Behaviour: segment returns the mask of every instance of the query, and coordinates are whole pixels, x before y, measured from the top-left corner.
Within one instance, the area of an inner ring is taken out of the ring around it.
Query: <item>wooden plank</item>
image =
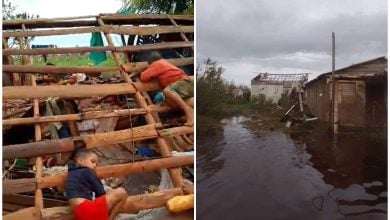
[[[146,172],[154,172],[166,168],[179,167],[188,165],[192,165],[194,162],[194,156],[182,156],[180,157],[174,157],[150,160],[138,162],[122,164],[111,165],[99,167],[96,169],[97,175],[100,179],[103,179],[111,177],[117,177]],[[35,191],[36,182],[34,178],[27,179],[23,179],[7,180],[3,181],[3,195],[19,193],[30,192]],[[58,187],[64,188],[66,183],[67,176],[67,172],[63,172],[53,176],[42,177],[42,182],[37,183],[39,189],[47,188]]]
[[[161,86],[156,82],[152,83],[138,83],[130,84],[124,83],[110,84],[88,85],[55,85],[34,87],[30,86],[21,86],[3,87],[3,100],[12,99],[19,99],[56,97],[71,98],[76,98],[98,96],[114,95],[135,93],[136,91],[135,87],[139,90],[148,91],[152,91],[161,90]]]
[[[25,49],[3,49],[3,55],[33,55],[54,54],[58,54],[81,53],[93,52],[104,51],[113,51],[122,52],[126,51],[133,52],[138,52],[152,50],[157,50],[173,48],[178,48],[193,47],[193,42],[182,42],[167,42],[150,44],[140,45],[135,45],[116,47],[112,46],[92,47],[82,47],[60,48],[47,48]]]
[[[97,25],[96,20],[79,20],[82,19],[96,18],[96,15],[89,15],[87,16],[69,17],[47,18],[28,19],[16,20],[3,20],[2,23],[4,30],[8,29],[13,26],[15,28],[20,28],[21,24],[25,24],[27,29],[33,27],[32,25],[39,25],[37,24],[46,25],[51,25],[49,26],[41,26],[44,27],[48,27],[52,26],[57,27],[61,27],[60,23],[65,21],[72,22],[79,22],[77,24],[82,25],[83,22],[91,22],[84,25],[93,26]],[[130,25],[140,20],[164,20],[168,19],[167,15],[155,14],[137,14],[131,15],[111,14],[107,13],[102,15],[101,18],[108,21],[126,20]],[[172,18],[176,20],[183,20],[194,21],[194,16],[192,15],[171,15]],[[67,27],[74,27],[68,25]],[[35,27],[41,27],[40,25]]]
[[[3,37],[9,38],[12,37],[19,37],[48,36],[59,35],[82,34],[96,32],[103,32],[113,34],[140,35],[150,35],[172,33],[177,33],[181,32],[186,33],[194,33],[194,26],[141,26],[143,27],[137,26],[128,27],[120,26],[122,27],[111,25],[106,25],[101,27],[83,27],[68,29],[59,29],[45,30],[27,31],[23,31],[3,32]]]
[[[138,62],[136,63],[127,63],[122,65],[122,66],[126,72],[133,73],[138,73],[143,71],[148,67],[148,63],[146,62]],[[186,58],[168,59],[167,61],[172,64],[176,66],[182,66],[189,65],[194,63],[194,58],[192,57],[188,57],[190,58]]]
[[[150,193],[141,195],[129,196],[126,201],[123,207],[120,211],[122,213],[130,213],[137,212],[142,210],[155,208],[164,207],[166,203],[169,199],[183,194],[182,190],[178,188],[171,189],[152,193]],[[44,220],[69,219],[69,220],[73,219],[72,210],[68,207],[57,207],[53,208],[47,209],[42,210],[42,217]]]
[[[21,144],[3,146],[3,159],[25,158],[56,153],[60,153],[69,152],[74,150],[74,145],[78,143],[82,143],[86,145],[86,148],[95,148],[100,146],[104,146],[108,145],[117,144],[134,140],[134,141],[141,140],[156,138],[158,134],[155,128],[155,125],[145,125],[147,126],[142,126],[131,129],[128,129],[103,133],[99,133],[68,138],[48,140],[44,141]]]
[[[84,73],[91,76],[99,76],[101,73],[106,72],[112,72],[119,71],[119,67],[88,67],[80,66],[76,67],[52,66],[44,66],[22,65],[3,65],[3,72],[7,72],[26,73],[37,73],[58,74],[64,74],[81,73],[79,72]]]
[[[148,111],[153,112],[167,112],[171,109],[167,106],[162,106],[154,105],[152,106],[148,106],[148,109],[124,109],[114,110],[94,111],[86,112],[75,114],[60,115],[50,116],[44,116],[37,118],[32,117],[28,118],[21,118],[7,119],[3,120],[3,126],[14,125],[20,125],[40,123],[50,123],[55,122],[72,121],[76,121],[101,118],[117,117],[128,116],[129,114],[134,115],[146,114]]]
[[[35,207],[31,207],[29,208],[23,209],[13,213],[3,216],[2,217],[3,220],[25,220],[23,219],[30,220],[40,220],[40,213]]]
[[[165,168],[179,167],[193,164],[194,160],[194,156],[183,156],[179,157],[174,157],[150,160],[138,162],[122,164],[111,165],[99,167],[96,170],[97,176],[101,179],[112,177],[117,177],[126,176],[132,174],[147,172],[154,172],[159,170]],[[67,173],[60,173],[60,174],[53,176],[42,177],[42,183],[37,185],[39,188],[64,187],[66,183]]]
[[[30,192],[35,191],[36,187],[36,182],[34,178],[30,178],[26,179],[22,179],[8,180],[3,180],[3,195],[19,193],[26,192]]]
[[[10,194],[8,195],[4,195],[2,196],[3,200],[4,203],[15,204],[19,205],[20,206],[24,206],[28,207],[30,206],[34,206],[35,198],[34,196],[30,196],[18,194]],[[43,198],[44,206],[49,208],[50,207],[60,206],[64,206],[68,205],[68,202],[60,200],[50,199]]]

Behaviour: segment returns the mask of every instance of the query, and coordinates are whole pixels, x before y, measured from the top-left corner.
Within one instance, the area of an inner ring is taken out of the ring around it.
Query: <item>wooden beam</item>
[[[3,200],[4,203],[15,204],[20,205],[18,206],[23,206],[27,207],[34,206],[35,198],[34,196],[30,196],[19,194],[11,194],[9,195],[4,195],[2,196]],[[49,199],[43,198],[44,206],[50,208],[48,207],[64,206],[68,205],[68,202],[60,200],[50,199]]]
[[[59,35],[82,34],[96,32],[103,32],[113,34],[139,35],[150,35],[170,33],[176,33],[180,32],[189,33],[194,33],[194,27],[192,26],[134,26],[130,27],[111,25],[105,25],[101,27],[83,27],[68,29],[55,29],[49,30],[27,31],[23,31],[3,32],[3,37],[7,38],[12,37],[22,37],[45,36]]]
[[[127,63],[122,65],[122,66],[126,72],[133,73],[139,73],[143,71],[148,67],[148,63],[146,62],[138,62],[136,63]],[[186,58],[168,59],[167,61],[172,64],[176,66],[182,66],[189,65],[194,63],[194,58],[192,57],[188,57],[190,58]]]
[[[116,47],[112,46],[92,47],[82,47],[60,48],[47,48],[25,49],[3,49],[3,55],[33,55],[54,54],[58,54],[81,53],[93,52],[104,51],[113,51],[122,52],[126,51],[131,52],[138,52],[152,50],[157,50],[174,48],[178,48],[193,47],[193,42],[183,42],[177,41],[179,42],[167,42],[150,44],[140,45],[135,45]]]
[[[3,100],[12,99],[44,98],[51,97],[74,98],[88,97],[99,96],[114,95],[136,93],[134,86],[139,90],[146,91],[152,91],[161,90],[161,86],[156,82],[150,83],[139,83],[129,84],[125,83],[109,84],[87,85],[55,85],[34,87],[30,86],[17,86],[3,87]]]
[[[93,76],[99,76],[101,73],[106,72],[112,72],[119,71],[119,67],[88,67],[80,66],[76,67],[54,66],[44,66],[22,65],[3,65],[3,72],[22,73],[39,73],[56,74],[60,74],[83,73]]]
[[[160,106],[155,105],[151,106],[148,106],[148,110],[140,108],[138,109],[125,109],[115,110],[93,111],[75,114],[60,115],[48,116],[44,116],[37,118],[32,117],[28,118],[19,118],[9,119],[3,120],[3,126],[14,125],[20,125],[40,123],[50,123],[54,122],[73,121],[77,121],[84,120],[101,118],[116,117],[120,117],[132,115],[136,115],[145,114],[149,111],[154,112],[167,112],[171,109],[167,106]]]
[[[15,179],[9,180],[7,179],[3,180],[3,195],[19,193],[26,192],[31,192],[35,191],[36,187],[36,182],[35,178],[25,178],[23,179]]]
[[[27,158],[37,156],[50,154],[57,153],[61,153],[73,151],[75,144],[80,143],[84,143],[86,146],[86,148],[93,148],[126,142],[134,140],[135,141],[156,138],[158,134],[155,128],[155,125],[147,125],[130,129],[101,133],[92,134],[75,137],[59,139],[48,140],[44,141],[27,143],[23,144],[11,145],[3,146],[3,159]]]
[[[194,164],[194,156],[182,156],[180,157],[174,157],[150,160],[138,162],[122,164],[111,165],[100,167],[96,169],[97,176],[101,179],[112,177],[129,176],[127,175],[146,172],[154,172],[166,168],[179,167]],[[42,183],[38,184],[38,188],[64,187],[66,183],[67,172],[52,176],[47,176],[42,178]]]
[[[139,195],[128,196],[126,202],[120,211],[122,213],[130,213],[137,212],[142,210],[149,209],[164,207],[167,201],[172,198],[183,194],[182,189],[178,188],[174,188],[166,190],[147,194]],[[61,207],[45,208],[40,212],[33,207],[20,210],[14,213],[3,216],[3,220],[22,220],[26,219],[31,220],[39,220],[38,216],[42,215],[42,220],[73,220],[74,218],[71,208],[68,206],[63,206]]]
[[[13,145],[9,145],[3,146],[3,159],[27,158],[32,157],[56,153],[61,153],[73,151],[75,144],[82,143],[86,145],[86,148],[92,149],[93,148],[107,146],[114,144],[122,143],[132,141],[136,141],[157,138],[159,134],[168,136],[192,133],[194,131],[186,126],[164,129],[158,132],[156,128],[157,124],[151,124],[124,130],[92,134],[76,137],[48,140],[44,141]]]
[[[38,210],[34,207],[30,207],[30,208],[23,209],[13,213],[3,216],[2,217],[3,220],[20,220],[24,219],[33,220],[40,220],[40,211]]]

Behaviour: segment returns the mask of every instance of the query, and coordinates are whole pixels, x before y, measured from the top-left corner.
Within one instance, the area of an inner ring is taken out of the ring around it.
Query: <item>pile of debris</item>
[[[152,50],[158,50],[172,64],[183,67],[187,74],[193,74],[193,16],[102,14],[98,16],[70,18],[3,21],[3,80],[3,134],[3,215],[4,219],[34,219],[73,218],[68,207],[57,207],[67,205],[63,191],[66,178],[66,167],[73,151],[81,146],[95,151],[101,163],[97,171],[98,178],[105,179],[104,184],[109,187],[124,186],[130,195],[123,209],[123,213],[136,213],[142,210],[164,207],[169,199],[182,194],[193,194],[193,146],[194,142],[193,127],[184,126],[185,118],[182,112],[156,102],[156,98],[162,88],[158,83],[143,83],[139,81],[139,74],[148,67],[143,57]],[[13,39],[23,39],[34,36],[43,36],[103,32],[109,46],[60,48],[41,48],[31,49],[28,45],[19,44],[20,48],[7,48],[7,41]],[[30,56],[37,55],[95,52],[110,52],[116,65],[111,67],[91,66],[58,66],[52,65],[40,66],[32,65]],[[120,34],[123,40],[123,46],[115,46],[110,34]],[[22,65],[14,64],[14,56],[23,56]]]

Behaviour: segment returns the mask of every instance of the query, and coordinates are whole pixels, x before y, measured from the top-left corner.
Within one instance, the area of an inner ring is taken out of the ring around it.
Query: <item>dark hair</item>
[[[161,55],[156,51],[152,51],[149,55],[147,59],[147,61],[149,64],[153,64],[152,63],[161,59],[162,59]]]
[[[86,158],[88,155],[95,154],[94,152],[88,149],[79,149],[81,150],[77,150],[77,152],[75,154],[73,160],[75,165],[76,163],[77,165],[77,160]]]

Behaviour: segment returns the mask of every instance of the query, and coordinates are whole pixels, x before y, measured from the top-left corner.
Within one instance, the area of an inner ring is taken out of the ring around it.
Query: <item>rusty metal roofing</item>
[[[306,82],[308,79],[308,74],[310,73],[291,74],[277,74],[263,73],[259,73],[257,76],[252,79],[252,83],[257,82],[270,83],[274,83],[293,82]]]

